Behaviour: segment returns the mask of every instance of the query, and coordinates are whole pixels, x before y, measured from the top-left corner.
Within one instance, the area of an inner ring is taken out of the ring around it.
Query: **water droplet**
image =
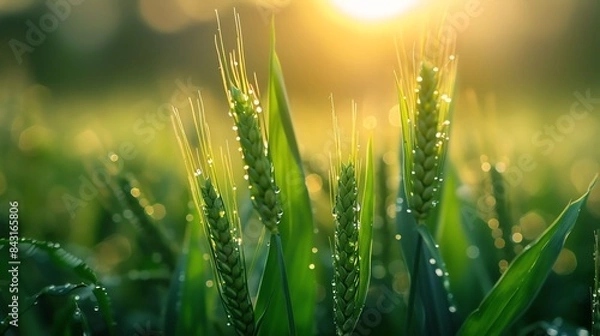
[[[318,252],[318,248],[316,247],[314,247],[311,249],[312,253],[316,253],[315,254]]]
[[[443,271],[440,269],[438,267],[435,271],[436,275],[440,277],[443,276]]]
[[[315,265],[311,263],[311,265],[310,263],[308,267],[310,268],[308,269],[314,270],[315,269]]]
[[[395,239],[399,241],[400,239],[401,241],[401,235],[400,234],[396,234],[395,237]]]
[[[458,309],[454,306],[450,306],[449,309],[449,310],[451,313],[455,313],[457,310]]]
[[[433,265],[434,264],[436,264],[436,260],[434,258],[430,258],[429,261],[429,263]]]
[[[80,296],[79,295],[75,295],[74,298],[75,302],[76,301],[80,300]]]
[[[92,309],[97,312],[99,311],[99,307],[97,306],[96,306]]]

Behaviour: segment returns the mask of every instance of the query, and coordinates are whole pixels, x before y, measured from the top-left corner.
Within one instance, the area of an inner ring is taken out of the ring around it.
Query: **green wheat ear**
[[[239,241],[233,233],[234,229],[229,220],[223,200],[215,188],[210,178],[206,178],[201,188],[202,196],[204,202],[203,209],[204,217],[207,223],[212,254],[220,285],[220,293],[230,320],[238,335],[253,335],[255,331],[253,306],[250,298],[247,283],[242,251]]]
[[[337,336],[350,335],[354,329],[358,318],[356,311],[357,307],[355,303],[358,295],[360,272],[359,262],[358,197],[356,175],[354,164],[350,162],[341,166],[340,173],[338,177],[334,208],[335,219],[334,256],[333,260],[334,266],[334,316]]]
[[[198,98],[196,107],[190,102],[192,109],[196,133],[200,147],[193,151],[188,140],[182,120],[178,110],[174,108],[174,115],[172,119],[180,148],[182,152],[195,204],[200,213],[211,252],[211,259],[220,296],[229,320],[238,335],[254,335],[256,331],[254,312],[249,292],[241,240],[238,236],[240,226],[234,195],[226,199],[219,193],[216,172],[214,166],[214,157],[209,139],[209,130],[204,117],[204,110],[201,97]],[[229,162],[223,152],[221,155],[226,174],[225,177],[227,189],[234,190]]]
[[[333,289],[334,319],[337,336],[351,335],[357,323],[364,304],[359,298],[359,289],[361,285],[361,268],[360,257],[361,249],[359,236],[360,218],[360,207],[358,195],[357,166],[356,106],[353,103],[352,147],[348,162],[342,162],[340,133],[336,116],[333,111],[334,132],[336,143],[335,163],[332,163],[332,176],[331,181],[335,181],[332,186],[334,223],[335,222],[333,265],[334,270]]]
[[[266,133],[263,126],[262,111],[259,99],[259,94],[248,80],[246,73],[245,60],[239,17],[236,12],[237,51],[229,55],[229,59],[226,59],[220,25],[218,21],[219,37],[216,42],[220,68],[225,91],[230,104],[230,114],[234,120],[243,159],[245,163],[246,177],[249,183],[250,194],[253,206],[259,215],[262,222],[268,228],[272,234],[278,234],[278,228],[283,212],[280,201],[279,190],[275,182],[274,167],[269,152]]]
[[[401,78],[397,79],[400,102],[400,108],[402,124],[403,148],[403,157],[402,174],[410,211],[420,223],[424,222],[432,210],[439,202],[439,191],[443,173],[448,140],[450,106],[455,81],[456,67],[456,59],[453,53],[453,45],[437,52],[441,56],[435,57],[427,57],[424,52],[416,56],[421,58],[417,63],[418,69],[401,68]]]

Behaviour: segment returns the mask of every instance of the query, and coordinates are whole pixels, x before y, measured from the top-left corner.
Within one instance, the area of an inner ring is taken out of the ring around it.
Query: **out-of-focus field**
[[[214,43],[216,24],[213,8],[219,8],[226,44],[234,46],[233,4],[238,8],[243,27],[248,70],[255,71],[260,89],[265,91],[269,48],[270,13],[274,11],[278,53],[284,70],[296,133],[307,170],[307,182],[321,231],[317,247],[324,258],[330,257],[328,237],[332,223],[326,176],[334,143],[331,118],[331,94],[342,125],[342,137],[349,139],[351,100],[357,102],[360,140],[373,136],[376,156],[391,174],[386,183],[392,193],[377,206],[394,216],[400,134],[394,71],[398,68],[395,46],[415,39],[429,2],[388,21],[366,23],[343,15],[331,6],[308,1],[217,2],[140,0],[136,1],[100,0],[69,4],[69,9],[42,38],[28,31],[52,24],[43,19],[54,12],[43,1],[0,2],[0,224],[0,237],[8,236],[8,201],[20,201],[20,236],[56,242],[91,265],[107,286],[116,312],[119,334],[133,334],[157,327],[171,274],[162,267],[162,256],[146,245],[130,209],[116,198],[114,186],[118,176],[132,179],[142,210],[163,229],[179,252],[186,223],[195,217],[185,171],[170,119],[170,106],[187,109],[187,99],[201,89],[215,146],[230,146],[238,185],[246,186],[220,77]],[[600,168],[600,3],[591,0],[571,2],[480,0],[477,15],[466,15],[467,2],[453,1],[448,10],[447,32],[457,36],[458,76],[449,152],[451,166],[460,179],[455,192],[477,205],[476,212],[488,223],[489,244],[499,249],[513,243],[519,251],[546,228],[569,201],[581,195]],[[593,283],[593,232],[600,226],[600,188],[595,189],[543,290],[520,325],[526,326],[559,318],[566,324],[587,329],[591,323],[590,290]],[[407,293],[406,271],[397,246],[390,248],[386,240],[393,236],[392,218],[378,218],[373,249],[373,286],[390,281],[396,296]],[[501,240],[491,213],[496,203],[489,190],[489,170],[501,171],[507,183],[509,216],[513,224],[512,242]],[[54,271],[50,264],[26,265],[21,273],[22,295],[33,294],[46,284],[67,282],[70,274]],[[452,286],[466,311],[473,309],[481,298],[469,299],[468,279],[451,273]],[[329,317],[328,266],[323,266],[317,313]],[[38,332],[53,320],[39,313],[54,303],[24,314],[31,332]],[[473,250],[454,250],[450,245],[441,249],[464,263],[476,257]],[[394,322],[394,317],[385,315],[380,329]],[[256,242],[258,233],[248,231],[244,238]],[[329,334],[332,326],[324,322],[318,329]],[[4,297],[6,283],[0,279],[0,296]],[[465,266],[448,262],[451,270]],[[0,318],[6,313],[1,301]]]

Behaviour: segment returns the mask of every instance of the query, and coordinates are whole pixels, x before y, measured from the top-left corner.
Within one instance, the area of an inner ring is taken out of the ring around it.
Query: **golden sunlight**
[[[419,0],[331,0],[333,5],[334,5],[346,14],[361,20],[370,21],[380,20],[390,18],[398,15],[416,6]]]

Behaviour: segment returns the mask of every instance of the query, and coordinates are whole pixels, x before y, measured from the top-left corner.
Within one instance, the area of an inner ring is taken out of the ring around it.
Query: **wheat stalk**
[[[217,182],[217,177],[214,167],[214,156],[209,140],[210,136],[208,126],[206,122],[201,96],[199,96],[196,106],[190,101],[196,134],[200,147],[192,150],[179,112],[175,107],[172,119],[180,148],[182,152],[195,204],[202,216],[202,221],[211,252],[211,259],[221,299],[231,324],[239,335],[254,335],[256,331],[253,308],[248,288],[248,283],[245,268],[243,250],[240,245],[242,241],[236,236],[239,226],[239,219],[235,203],[235,195],[226,201],[218,191]],[[231,190],[234,190],[229,162],[222,152],[223,165],[227,168],[225,177]]]
[[[284,295],[288,320],[289,334],[295,336],[296,330],[291,299],[285,266],[281,236],[278,227],[283,215],[283,211],[280,199],[279,188],[276,184],[275,179],[274,165],[270,156],[265,125],[259,99],[259,94],[248,80],[246,73],[245,58],[241,25],[239,15],[234,10],[237,38],[237,51],[232,52],[226,59],[220,22],[217,15],[218,29],[219,33],[215,40],[224,89],[230,104],[229,110],[235,124],[234,129],[237,133],[245,169],[250,191],[250,196],[253,206],[261,221],[270,232],[276,248],[282,288]]]
[[[336,164],[332,164],[332,181],[336,181],[331,194],[335,196],[332,201],[335,226],[333,261],[334,270],[333,291],[334,319],[337,336],[351,335],[356,325],[362,309],[362,303],[358,303],[358,297],[360,282],[359,210],[358,189],[356,161],[357,154],[356,111],[356,104],[353,103],[352,143],[350,156],[347,163],[342,163],[341,133],[338,127],[338,123],[333,104],[333,98],[331,98],[336,152]]]
[[[245,178],[248,180],[252,203],[262,222],[272,234],[278,234],[278,228],[283,212],[279,197],[279,189],[275,183],[274,168],[270,157],[266,134],[263,129],[262,114],[262,109],[260,105],[259,96],[253,85],[249,82],[246,74],[245,61],[239,17],[236,12],[237,52],[229,55],[229,60],[226,60],[222,38],[220,24],[218,22],[219,38],[216,42],[219,61],[224,86],[230,105],[230,113],[234,120],[242,155],[245,165],[246,174]]]
[[[447,151],[450,105],[454,87],[457,61],[454,52],[454,40],[446,44],[439,44],[440,39],[424,38],[420,50],[410,55],[404,51],[405,59],[414,59],[411,65],[402,64],[400,76],[397,80],[399,93],[403,143],[402,144],[402,178],[408,205],[407,212],[411,212],[418,224],[424,225],[439,201],[439,192],[443,175],[445,158]],[[416,249],[412,267],[407,317],[406,333],[410,333],[416,293],[422,245],[423,240],[420,234],[416,236]]]

